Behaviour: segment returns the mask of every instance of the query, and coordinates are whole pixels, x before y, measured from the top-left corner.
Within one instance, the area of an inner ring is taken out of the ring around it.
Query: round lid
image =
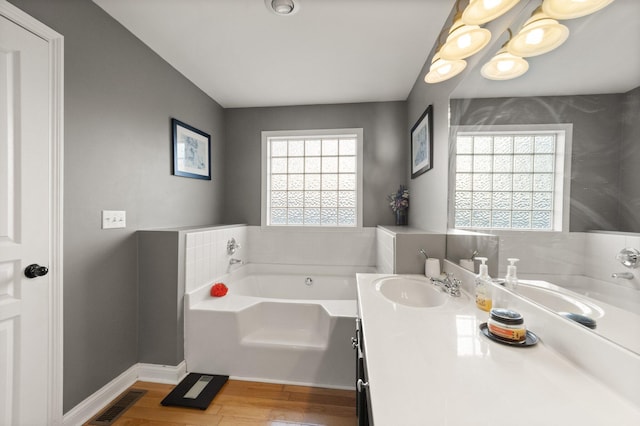
[[[557,312],[561,315],[569,319],[577,322],[591,329],[595,329],[597,324],[595,320],[587,316],[575,313],[565,312]]]
[[[501,322],[505,324],[514,325],[519,325],[525,323],[521,314],[515,311],[507,309],[501,308],[495,308],[490,310],[490,315],[493,320]]]

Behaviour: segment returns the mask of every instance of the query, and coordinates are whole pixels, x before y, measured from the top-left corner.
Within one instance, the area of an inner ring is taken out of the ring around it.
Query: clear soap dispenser
[[[518,281],[516,269],[516,263],[520,260],[516,258],[508,258],[509,265],[507,267],[507,273],[505,279],[505,287],[512,290],[515,290],[518,284]]]
[[[479,266],[479,273],[475,279],[476,303],[478,308],[488,312],[492,309],[492,300],[491,279],[488,273],[488,267],[485,263],[488,259],[484,257],[476,257],[481,263]]]

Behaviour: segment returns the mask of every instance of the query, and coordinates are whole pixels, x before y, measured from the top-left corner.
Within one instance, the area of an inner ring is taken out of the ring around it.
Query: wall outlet
[[[126,228],[126,211],[118,211],[102,210],[102,229]]]

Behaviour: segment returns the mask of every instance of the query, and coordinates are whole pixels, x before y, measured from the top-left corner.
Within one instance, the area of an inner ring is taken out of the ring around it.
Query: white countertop
[[[515,348],[490,341],[479,331],[479,324],[486,321],[489,314],[476,308],[471,296],[467,292],[459,299],[452,298],[438,308],[415,308],[396,304],[388,300],[375,289],[375,280],[390,275],[358,274],[358,299],[359,315],[362,319],[373,424],[378,426],[397,425],[492,425],[500,424],[523,425],[640,425],[640,408],[620,396],[555,351],[544,345],[544,335],[537,335],[542,340],[537,345],[525,348]],[[425,277],[411,276],[426,281]]]

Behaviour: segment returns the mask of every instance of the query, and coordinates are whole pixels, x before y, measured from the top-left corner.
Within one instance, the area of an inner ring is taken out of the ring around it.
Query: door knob
[[[24,275],[28,278],[34,278],[46,275],[48,272],[48,268],[37,264],[32,264],[28,266],[27,266],[24,271]]]

